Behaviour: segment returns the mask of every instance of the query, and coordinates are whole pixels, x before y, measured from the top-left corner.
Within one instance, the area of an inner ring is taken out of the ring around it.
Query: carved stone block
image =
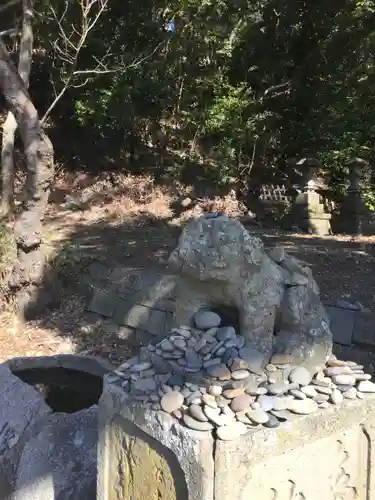
[[[374,440],[375,436],[375,395],[367,395],[364,400],[345,401],[341,406],[333,406],[306,416],[291,415],[287,422],[276,429],[262,427],[250,429],[234,441],[219,440],[212,431],[199,432],[186,428],[166,413],[153,411],[133,399],[129,399],[121,386],[121,376],[115,383],[107,376],[103,395],[100,401],[99,422],[100,427],[98,500],[142,500],[146,498],[159,500],[372,500],[375,496]]]
[[[343,407],[333,407],[303,418],[297,418],[286,426],[275,430],[259,430],[244,436],[237,442],[217,441],[215,452],[215,500],[248,500],[253,498],[257,500],[355,500],[375,498],[375,486],[373,457],[375,420],[374,416],[375,404],[375,397],[371,397],[363,401],[346,402]]]

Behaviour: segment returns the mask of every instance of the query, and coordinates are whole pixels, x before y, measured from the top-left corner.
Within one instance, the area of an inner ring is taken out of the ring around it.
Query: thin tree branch
[[[14,37],[20,35],[21,32],[20,31],[18,28],[13,28],[11,29],[5,30],[1,32],[0,33],[0,37],[7,36]]]

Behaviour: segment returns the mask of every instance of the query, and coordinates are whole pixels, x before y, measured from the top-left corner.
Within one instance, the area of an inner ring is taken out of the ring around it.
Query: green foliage
[[[74,139],[86,137],[116,163],[123,153],[130,150],[141,157],[150,153],[146,130],[150,123],[161,123],[168,137],[169,169],[182,170],[184,165],[199,164],[199,177],[227,185],[239,180],[245,183],[254,177],[263,179],[280,175],[292,177],[289,158],[298,158],[307,154],[318,156],[324,165],[324,173],[330,182],[332,196],[337,199],[346,191],[348,174],[347,164],[350,157],[357,156],[371,160],[375,133],[375,30],[375,2],[371,0],[318,0],[314,2],[306,0],[261,0],[257,3],[246,0],[183,0],[129,1],[111,0],[87,41],[76,65],[79,70],[90,69],[95,61],[101,60],[109,67],[118,67],[119,71],[97,76],[81,87],[84,79],[74,81],[60,111],[56,110],[54,120],[64,120],[64,109],[73,110],[63,127],[74,130]],[[54,47],[59,28],[48,15],[48,1],[38,0],[37,40],[51,64],[47,71],[55,78],[69,73],[69,64],[58,58]],[[79,13],[79,0],[71,0],[65,29],[71,29]],[[51,3],[59,13],[65,5],[55,0]],[[171,33],[165,27],[174,20],[175,31]]]

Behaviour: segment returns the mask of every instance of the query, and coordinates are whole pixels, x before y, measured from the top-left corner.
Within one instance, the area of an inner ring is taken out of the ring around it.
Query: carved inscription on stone
[[[339,471],[335,482],[333,486],[332,499],[335,500],[356,500],[357,496],[357,492],[356,488],[352,484],[353,480],[350,473],[350,467],[348,467],[349,459],[349,453],[345,446],[345,443],[341,440],[337,440],[338,451],[338,455],[340,459],[338,466],[339,466]]]
[[[287,484],[288,482],[287,489],[290,491],[286,491],[284,496],[285,500],[306,500],[306,498],[304,494],[298,490],[296,483],[291,480],[288,480]],[[272,493],[272,500],[281,500],[282,497],[281,497],[279,493],[276,489],[273,488],[271,489]]]
[[[339,500],[358,500],[367,498],[368,483],[368,474],[367,470],[369,447],[367,438],[359,426],[336,435],[305,444],[297,449],[278,456],[273,456],[252,468],[251,478],[242,492],[241,500]]]

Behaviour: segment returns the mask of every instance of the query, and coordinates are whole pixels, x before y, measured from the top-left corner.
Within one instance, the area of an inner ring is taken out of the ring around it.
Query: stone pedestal
[[[100,432],[98,500],[248,500],[314,500],[318,499],[331,500],[370,500],[375,498],[375,472],[373,462],[375,427],[375,395],[369,395],[363,400],[346,401],[340,406],[333,406],[310,415],[296,416],[276,429],[255,428],[234,441],[219,440],[210,432],[196,432],[184,427],[173,417],[143,409],[141,402],[134,403],[129,400],[119,384],[120,378],[115,383],[107,376],[103,395],[100,404]]]
[[[180,425],[177,420],[167,414],[143,409],[142,402],[131,401],[119,384],[109,382],[107,378],[103,395],[100,401],[99,421],[100,439],[99,445],[98,500],[213,500],[214,478],[214,440],[210,432],[196,432]]]
[[[370,499],[375,498],[375,482],[373,464],[374,420],[375,398],[371,397],[365,402],[361,401],[347,402],[341,407],[332,407],[309,416],[299,417],[276,430],[267,429],[249,433],[236,442],[217,441],[215,451],[215,500],[247,500],[251,498],[258,500],[313,500],[320,499],[329,500]]]

